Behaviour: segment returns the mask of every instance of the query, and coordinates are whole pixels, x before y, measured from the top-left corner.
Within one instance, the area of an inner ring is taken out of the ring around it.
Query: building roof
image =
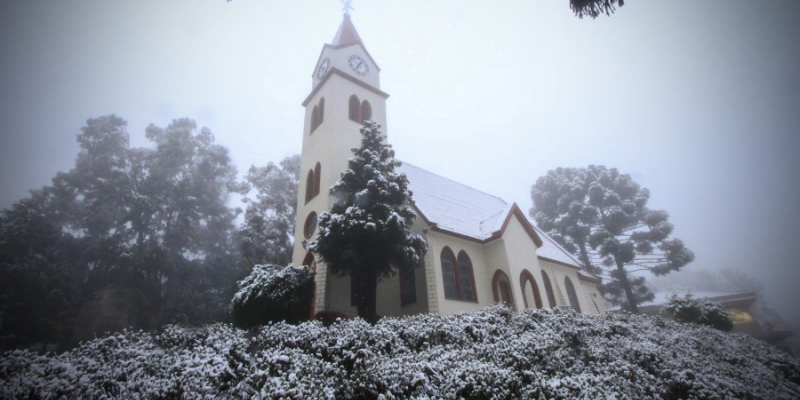
[[[516,215],[524,226],[530,227],[529,233],[537,246],[537,253],[540,258],[578,269],[581,277],[591,281],[600,281],[599,278],[583,270],[581,264],[551,238],[531,223],[515,204],[508,204],[502,199],[462,184],[407,163],[403,162],[398,172],[405,173],[409,181],[409,188],[413,193],[414,205],[426,220],[440,230],[460,236],[484,242],[499,237],[512,215]]]
[[[578,261],[553,239],[547,235],[540,229],[534,226],[539,236],[543,238],[543,245],[537,251],[538,255],[543,258],[573,267],[582,268],[582,264]],[[594,277],[593,275],[586,273],[588,277]]]
[[[350,45],[359,43],[363,45],[360,37],[357,32],[355,27],[350,18],[350,14],[344,14],[343,19],[331,44],[332,45],[338,47]]]
[[[500,230],[511,206],[499,197],[493,196],[404,162],[398,170],[407,175],[409,182],[409,188],[413,193],[413,198],[415,205],[427,221],[444,230],[479,240],[485,240],[491,238],[495,232]]]

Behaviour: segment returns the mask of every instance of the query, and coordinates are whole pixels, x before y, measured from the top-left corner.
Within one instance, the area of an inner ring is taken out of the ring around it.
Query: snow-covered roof
[[[409,181],[409,188],[413,193],[414,204],[426,221],[434,225],[437,229],[478,241],[486,241],[496,237],[501,233],[512,214],[516,214],[529,229],[529,233],[538,246],[537,253],[540,258],[578,269],[578,273],[580,277],[593,282],[600,282],[600,278],[583,270],[581,264],[556,242],[531,223],[515,204],[508,204],[502,199],[462,184],[407,163],[403,162],[398,172],[405,173]]]
[[[547,259],[563,264],[579,268],[583,266],[570,254],[553,239],[547,235],[540,229],[534,225],[534,228],[539,236],[543,239],[543,245],[537,250],[537,254],[541,257]],[[597,278],[595,276],[585,272],[585,277]]]
[[[427,221],[444,230],[478,240],[485,240],[491,238],[493,234],[501,229],[504,222],[512,207],[500,198],[483,192],[435,174],[405,162],[398,170],[407,176],[415,205]]]

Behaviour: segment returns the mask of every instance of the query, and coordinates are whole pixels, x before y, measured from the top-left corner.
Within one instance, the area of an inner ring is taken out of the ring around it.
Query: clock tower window
[[[306,182],[305,197],[305,202],[307,203],[319,194],[320,190],[321,166],[319,162],[318,162],[313,170],[309,170],[307,176]]]
[[[324,119],[324,98],[321,98],[319,104],[312,109],[311,122],[310,133],[313,133],[322,123]]]
[[[351,95],[349,99],[349,119],[355,122],[359,122],[360,108],[360,101],[356,95]]]
[[[316,129],[318,125],[319,113],[318,106],[314,106],[312,113],[311,120],[311,126],[310,133],[313,133]]]
[[[360,116],[359,120],[363,123],[363,121],[367,120],[372,118],[372,113],[371,106],[368,101],[364,100],[361,104],[361,109]]]

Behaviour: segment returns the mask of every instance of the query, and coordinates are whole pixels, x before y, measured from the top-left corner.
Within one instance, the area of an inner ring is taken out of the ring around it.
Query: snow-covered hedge
[[[673,293],[667,304],[662,307],[662,312],[679,322],[700,324],[710,326],[725,331],[730,331],[734,325],[727,310],[721,305],[706,298],[695,298],[691,293],[682,298]]]
[[[233,323],[240,328],[248,328],[265,323],[284,321],[291,323],[297,323],[307,320],[311,311],[310,306],[314,288],[314,273],[309,266],[299,266],[255,265],[250,275],[239,282],[239,289],[231,301],[231,312]]]
[[[479,312],[445,317],[422,315],[399,319],[387,318],[372,326],[358,319],[336,323],[326,328],[318,322],[291,325],[283,323],[272,324],[247,332],[222,323],[201,328],[168,327],[154,334],[130,332],[92,341],[59,356],[38,356],[25,350],[4,353],[0,362],[0,398],[186,398],[399,399],[422,398],[511,399],[523,398],[598,399],[692,398],[705,399],[800,399],[800,361],[752,338],[707,327],[630,314],[589,316],[566,310],[529,310],[518,314],[498,305]]]

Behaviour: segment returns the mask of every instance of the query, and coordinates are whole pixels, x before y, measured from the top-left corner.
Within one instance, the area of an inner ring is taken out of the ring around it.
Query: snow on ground
[[[372,327],[359,319],[337,323],[327,328],[316,322],[297,325],[275,324],[246,332],[221,323],[199,328],[168,326],[156,333],[126,332],[85,343],[72,351],[58,355],[42,356],[20,350],[4,353],[0,362],[0,397],[5,398],[249,398],[337,399],[358,398],[484,398],[488,399],[545,398],[611,398],[800,399],[800,361],[748,336],[650,317],[625,314],[589,316],[562,309],[513,312],[499,305],[477,312],[445,317],[429,315],[384,319]]]

